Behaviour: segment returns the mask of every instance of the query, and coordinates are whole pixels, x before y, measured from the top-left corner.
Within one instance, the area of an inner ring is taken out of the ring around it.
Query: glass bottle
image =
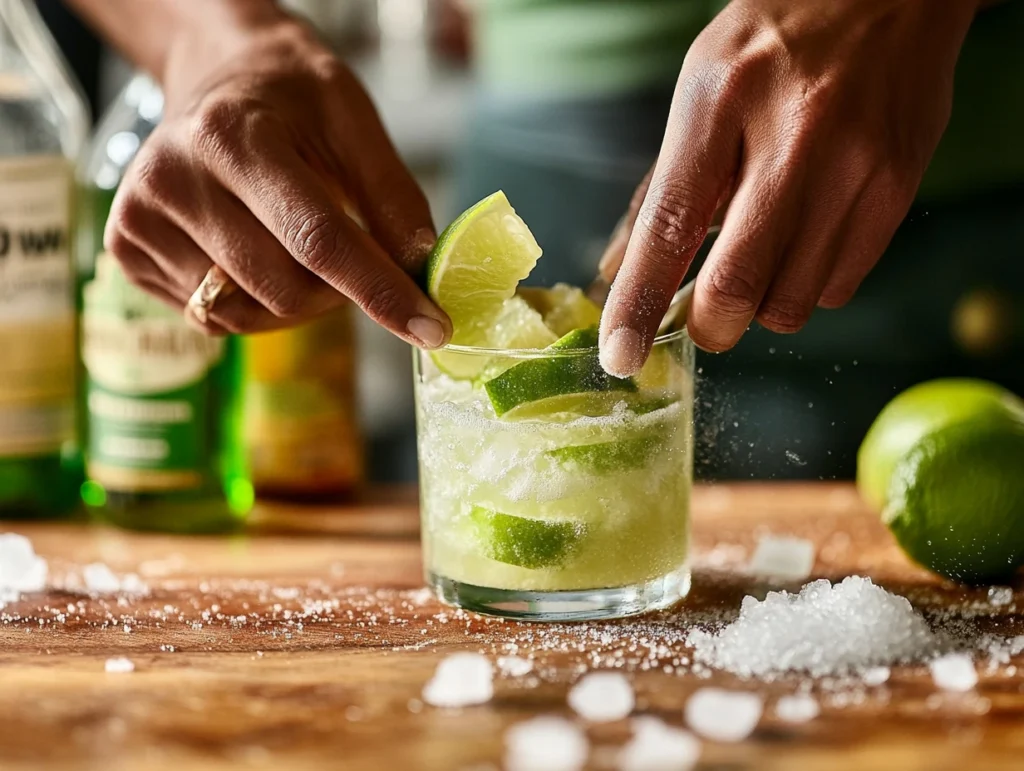
[[[356,412],[356,362],[353,308],[350,303],[300,327],[245,337],[245,437],[250,471],[258,497],[304,500],[336,499],[352,493],[362,481],[364,469],[363,448]]]
[[[114,258],[103,250],[103,232],[113,199],[128,164],[160,120],[164,103],[160,88],[143,74],[132,78],[104,117],[78,171],[81,194],[79,262],[82,327],[81,354],[84,372],[83,407],[87,482],[82,487],[82,498],[94,516],[122,527],[179,532],[212,532],[226,530],[240,523],[252,506],[253,494],[245,466],[241,429],[242,364],[239,339],[207,337],[187,324],[182,315],[129,283]]]
[[[33,2],[26,0],[0,0],[0,352],[0,517],[49,517],[69,512],[76,504],[81,465],[74,441],[75,373],[75,339],[74,272],[71,254],[72,232],[73,160],[81,150],[88,127],[87,106]]]

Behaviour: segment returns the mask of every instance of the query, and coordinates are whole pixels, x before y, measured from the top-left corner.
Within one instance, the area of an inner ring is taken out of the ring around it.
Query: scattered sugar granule
[[[749,571],[753,574],[782,580],[799,581],[807,579],[813,570],[816,554],[815,546],[811,541],[800,538],[781,536],[763,536],[759,540],[749,565]]]
[[[623,719],[631,713],[635,705],[635,695],[629,680],[620,672],[601,671],[587,674],[572,687],[568,695],[568,704],[578,715],[591,722],[605,722]]]
[[[521,677],[530,673],[533,669],[533,663],[531,660],[512,655],[499,657],[496,662],[499,669],[503,675],[511,677]]]
[[[49,567],[44,559],[35,554],[31,541],[22,535],[12,533],[0,534],[0,604],[17,601],[23,593],[39,592],[45,588]]]
[[[92,563],[83,567],[82,576],[86,591],[94,595],[125,593],[130,594],[144,594],[148,592],[148,586],[135,574],[127,574],[120,580],[105,563]]]
[[[944,690],[959,691],[968,691],[974,688],[979,680],[973,661],[969,655],[961,653],[951,653],[937,658],[929,662],[929,668],[935,685]]]
[[[820,715],[820,707],[817,701],[808,694],[795,694],[784,696],[779,699],[775,708],[775,714],[782,720],[789,723],[803,723],[814,719]]]
[[[649,716],[643,716],[633,720],[634,735],[623,747],[618,756],[617,765],[620,771],[687,771],[695,765],[701,755],[701,742],[691,732],[668,725],[658,718]]]
[[[439,707],[459,707],[486,703],[493,697],[493,669],[491,663],[485,656],[475,653],[464,652],[449,655],[439,663],[433,677],[425,686],[422,694],[424,703]]]
[[[712,687],[699,689],[691,696],[685,706],[684,713],[687,724],[700,735],[712,740],[724,742],[738,742],[749,736],[757,726],[763,711],[763,702],[761,697],[754,693],[729,691]]]
[[[868,686],[878,686],[887,682],[891,675],[891,669],[885,666],[869,667],[860,673],[861,680]]]
[[[118,674],[134,672],[135,667],[134,663],[130,659],[123,657],[112,658],[107,659],[104,666],[105,672]]]
[[[804,671],[816,677],[854,673],[866,668],[922,659],[935,647],[936,640],[924,619],[906,599],[873,584],[870,579],[852,576],[835,585],[824,579],[808,583],[798,594],[771,591],[762,602],[750,596],[744,597],[738,619],[716,633],[696,629],[687,634],[687,643],[694,648],[694,661],[746,677],[766,677],[783,672]]]
[[[589,744],[584,731],[577,725],[563,718],[555,716],[541,716],[513,725],[505,734],[505,752],[504,765],[505,771],[578,771],[584,767],[589,753]]]
[[[1002,607],[1010,604],[1013,600],[1014,595],[1013,591],[1010,587],[998,586],[993,586],[988,591],[988,598],[991,605],[995,607]]]

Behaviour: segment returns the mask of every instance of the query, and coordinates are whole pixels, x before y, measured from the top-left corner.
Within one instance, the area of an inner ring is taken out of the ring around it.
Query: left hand
[[[794,333],[806,323],[815,307],[838,308],[847,302],[882,254],[910,206],[950,115],[955,62],[978,5],[976,0],[734,0],[696,39],[683,64],[660,156],[637,192],[624,222],[601,262],[606,279],[616,276],[601,323],[601,360],[606,370],[621,377],[637,373],[648,356],[658,325],[720,206],[726,205],[722,230],[699,275],[686,326],[696,345],[710,351],[723,351],[736,344],[753,319],[775,332]]]

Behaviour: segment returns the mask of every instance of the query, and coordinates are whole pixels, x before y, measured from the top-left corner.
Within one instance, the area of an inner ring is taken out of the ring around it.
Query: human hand
[[[132,282],[181,310],[213,265],[219,266],[240,288],[220,295],[204,323],[189,312],[189,320],[212,333],[248,333],[292,325],[321,314],[350,298],[372,318],[408,342],[425,347],[441,346],[451,335],[451,322],[409,278],[422,267],[435,239],[427,201],[390,142],[370,100],[349,70],[304,27],[283,15],[269,23],[210,39],[207,32],[195,29],[171,50],[163,77],[166,105],[164,119],[140,150],[115,198],[104,240]],[[350,202],[366,221],[367,232],[345,213]]]
[[[951,113],[954,64],[977,7],[977,0],[733,0],[694,42],[683,63],[661,152],[653,169],[637,191],[625,219],[602,260],[602,273],[614,282],[601,323],[601,361],[608,372],[621,376],[637,373],[649,353],[655,331],[717,212],[724,206],[723,228],[698,276],[687,322],[690,336],[703,350],[722,351],[734,346],[753,319],[779,333],[799,331],[816,307],[838,308],[847,302],[882,254],[910,205]]]

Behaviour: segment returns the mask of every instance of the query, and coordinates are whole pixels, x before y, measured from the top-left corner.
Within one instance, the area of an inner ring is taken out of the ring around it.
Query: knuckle
[[[382,277],[378,277],[366,281],[361,288],[356,290],[355,294],[360,306],[367,315],[375,321],[382,324],[393,318],[398,310],[402,307],[402,293]]]
[[[731,319],[752,315],[757,308],[760,292],[754,281],[736,268],[712,270],[708,276],[706,284],[706,296],[712,308],[722,317]]]
[[[294,258],[317,276],[328,277],[338,272],[338,267],[348,261],[352,248],[332,216],[322,213],[315,213],[300,217],[295,225],[287,229],[286,243]]]
[[[705,235],[709,218],[707,196],[702,192],[685,183],[673,182],[664,182],[652,185],[638,215],[638,220],[645,229],[655,251],[666,256],[685,258],[698,247]]]
[[[230,158],[251,143],[254,137],[269,130],[276,120],[261,101],[248,98],[216,99],[205,105],[191,119],[190,134],[193,147],[199,157],[209,162]]]
[[[304,310],[303,293],[296,291],[294,286],[282,284],[272,285],[268,283],[261,288],[257,295],[264,306],[276,317],[280,319],[293,319],[299,317]]]
[[[110,214],[110,225],[108,229],[107,246],[110,251],[115,252],[125,251],[135,238],[139,237],[146,232],[146,226],[147,212],[145,207],[138,199],[131,195],[127,195],[119,203]]]
[[[165,148],[156,148],[150,152],[140,156],[137,160],[134,169],[132,189],[135,193],[134,203],[139,203],[138,197],[166,205],[174,201],[181,191],[180,183],[181,169],[179,160],[175,153]]]
[[[762,326],[775,332],[786,334],[798,332],[810,318],[811,310],[795,299],[779,297],[767,301],[758,313],[758,320]]]

